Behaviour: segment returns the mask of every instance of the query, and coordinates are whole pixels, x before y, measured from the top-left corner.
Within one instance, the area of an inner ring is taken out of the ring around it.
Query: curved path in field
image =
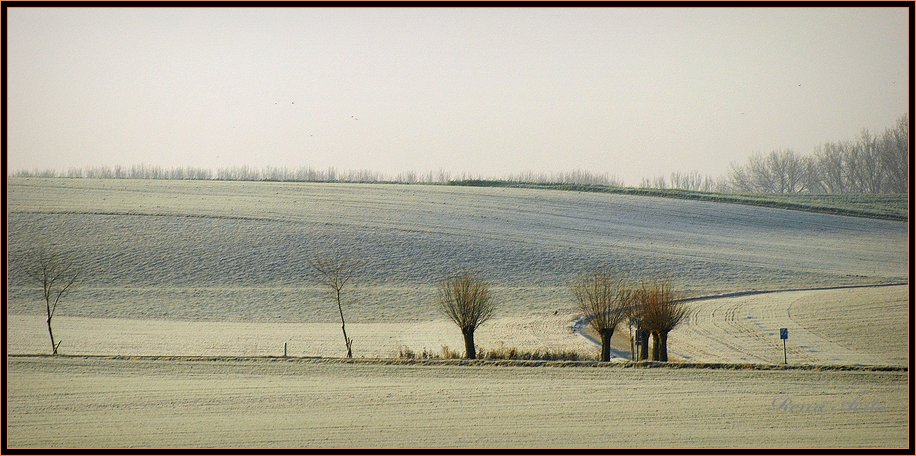
[[[780,327],[789,327],[788,355],[789,363],[906,364],[906,290],[897,290],[892,287],[907,286],[906,282],[859,286],[845,286],[746,291],[688,298],[683,302],[704,302],[703,306],[695,306],[680,327],[670,334],[669,345],[678,348],[668,353],[672,358],[693,361],[780,363],[784,361],[783,348],[778,332]],[[600,345],[600,340],[586,332],[588,320],[583,317],[574,322],[573,331],[594,345]],[[612,349],[612,356],[629,360],[629,352]],[[874,295],[875,288],[888,288],[887,292]],[[772,299],[759,300],[760,295],[773,295]],[[881,347],[868,342],[881,342]],[[833,292],[826,295],[813,292]],[[846,305],[852,299],[856,305]],[[902,299],[904,306],[897,305]]]

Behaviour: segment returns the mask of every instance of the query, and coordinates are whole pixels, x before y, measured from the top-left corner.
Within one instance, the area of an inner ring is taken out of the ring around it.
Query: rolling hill
[[[365,260],[354,289],[344,298],[352,322],[389,322],[437,319],[433,305],[435,282],[462,268],[477,272],[492,283],[501,305],[497,317],[527,315],[533,312],[572,308],[568,283],[581,272],[605,264],[630,278],[671,277],[676,287],[690,296],[732,291],[899,282],[906,280],[906,222],[823,214],[773,208],[646,196],[525,189],[445,186],[11,178],[8,186],[10,273],[8,309],[14,314],[35,314],[43,311],[16,266],[33,246],[43,243],[71,254],[85,271],[85,281],[59,312],[74,317],[235,321],[335,322],[337,316],[316,284],[307,263],[310,256],[332,252]]]

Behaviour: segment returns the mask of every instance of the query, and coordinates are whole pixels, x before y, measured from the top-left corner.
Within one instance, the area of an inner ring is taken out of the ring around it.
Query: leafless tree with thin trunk
[[[633,293],[623,280],[614,278],[606,269],[588,274],[577,281],[573,286],[573,291],[579,312],[587,319],[590,325],[599,335],[601,339],[601,361],[609,361],[611,339],[618,324],[629,316],[632,303]]]
[[[362,264],[360,261],[350,258],[342,257],[334,254],[318,255],[309,261],[311,266],[318,274],[320,283],[330,288],[336,301],[340,316],[342,325],[342,330],[346,348],[346,354],[347,358],[352,358],[352,347],[353,339],[348,337],[345,326],[345,319],[343,310],[341,297],[342,291],[347,284],[351,282],[355,274]]]
[[[467,359],[476,359],[476,350],[474,342],[474,333],[479,326],[491,318],[495,309],[495,303],[489,290],[489,285],[479,278],[468,273],[463,273],[455,277],[444,281],[439,284],[437,305],[439,310],[456,324],[461,329],[464,339]]]
[[[57,355],[59,347],[62,341],[55,341],[52,326],[52,319],[61,300],[70,293],[78,282],[82,271],[71,261],[58,252],[50,250],[45,247],[40,247],[33,253],[21,259],[21,268],[32,284],[42,286],[42,296],[46,306],[46,321],[50,338],[53,355]]]
[[[636,312],[641,320],[643,328],[649,331],[653,338],[653,360],[662,361],[668,361],[667,341],[669,333],[679,325],[689,313],[689,309],[683,301],[678,300],[671,288],[670,281],[655,281],[653,282],[644,282],[636,294],[635,305]]]

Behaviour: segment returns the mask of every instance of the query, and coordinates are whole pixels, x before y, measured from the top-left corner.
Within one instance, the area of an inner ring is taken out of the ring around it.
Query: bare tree
[[[40,247],[34,253],[22,258],[21,268],[31,283],[42,286],[42,296],[46,305],[46,320],[52,348],[52,354],[56,356],[62,340],[55,342],[52,326],[52,319],[61,300],[69,294],[78,282],[82,271],[70,260],[65,258],[58,252],[52,251],[45,247]]]
[[[801,193],[807,190],[806,185],[808,181],[807,175],[808,167],[805,160],[802,156],[791,150],[785,149],[786,150],[772,151],[766,156],[766,166],[768,169],[768,176],[771,178],[769,192],[783,194]]]
[[[348,337],[345,326],[345,319],[342,307],[341,293],[343,289],[352,279],[354,275],[361,265],[361,262],[351,258],[342,257],[334,254],[317,256],[309,261],[310,265],[319,275],[319,282],[332,290],[340,315],[342,326],[341,326],[347,352],[347,358],[352,358],[352,347],[353,339]]]
[[[847,188],[848,176],[847,178],[848,168],[847,160],[849,147],[848,143],[838,142],[828,142],[821,146],[816,152],[814,158],[816,165],[816,178],[818,185],[812,188],[819,191],[829,193],[845,193]]]
[[[809,191],[812,177],[816,167],[813,159],[801,155],[791,150],[786,149],[771,152],[765,155],[757,153],[749,157],[746,165],[742,166],[732,165],[730,180],[732,188],[739,192],[760,193],[777,193],[781,194],[798,193]]]
[[[908,116],[904,115],[897,119],[896,125],[883,133],[879,141],[880,159],[882,170],[881,174],[886,178],[884,190],[888,192],[901,193],[907,193],[908,161]]]
[[[578,309],[588,321],[590,325],[599,335],[601,339],[601,361],[609,361],[611,339],[618,324],[628,316],[632,301],[633,293],[622,280],[615,279],[606,269],[586,275],[572,286]]]
[[[731,171],[731,180],[732,186],[737,192],[756,193],[772,193],[778,184],[769,160],[762,153],[755,153],[749,157],[747,163],[743,166],[732,164]]]
[[[461,329],[464,339],[467,359],[476,359],[476,349],[474,343],[474,333],[479,326],[491,318],[495,309],[495,304],[490,293],[488,284],[480,279],[468,273],[463,273],[455,277],[444,281],[439,284],[439,294],[437,304],[440,311],[454,322]]]
[[[858,139],[852,148],[848,163],[850,175],[857,190],[866,193],[880,193],[882,189],[883,176],[880,161],[881,156],[878,145],[878,138],[867,129],[863,129]]]
[[[668,361],[667,342],[669,333],[679,325],[689,313],[689,309],[683,301],[677,300],[669,281],[657,281],[653,282],[644,282],[636,294],[635,304],[636,312],[641,320],[643,328],[651,332],[653,340],[653,359],[659,361]]]

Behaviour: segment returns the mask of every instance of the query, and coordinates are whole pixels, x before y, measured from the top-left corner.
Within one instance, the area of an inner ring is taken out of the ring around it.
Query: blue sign
[[[780,328],[780,338],[784,340],[787,339],[788,339],[788,329],[786,328]]]

